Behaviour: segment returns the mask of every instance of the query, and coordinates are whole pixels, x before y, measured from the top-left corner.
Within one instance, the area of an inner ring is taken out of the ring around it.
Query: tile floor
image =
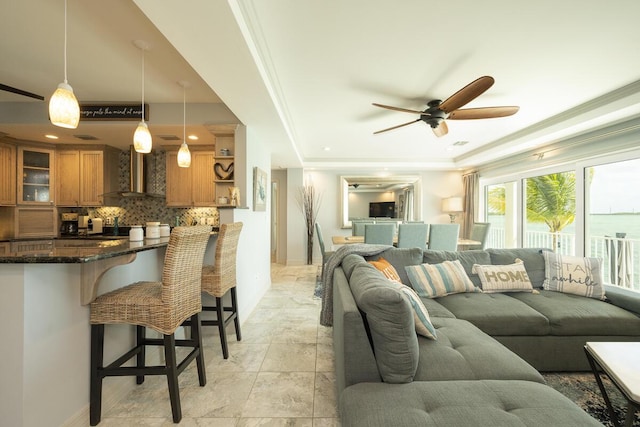
[[[216,327],[205,327],[204,337],[207,383],[203,388],[198,386],[194,363],[179,377],[183,417],[180,426],[228,427],[274,426],[317,427],[340,426],[336,407],[331,329],[319,325],[320,300],[312,297],[318,266],[299,266],[287,267],[272,263],[272,286],[242,327],[242,341],[236,342],[233,327],[227,328],[231,354],[228,360],[223,359]],[[165,377],[147,377],[144,383],[112,407],[103,411],[101,427],[146,426],[173,426]]]

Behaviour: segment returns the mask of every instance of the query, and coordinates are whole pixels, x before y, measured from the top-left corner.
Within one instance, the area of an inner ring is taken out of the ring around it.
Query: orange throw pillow
[[[384,275],[387,279],[398,282],[402,282],[396,270],[387,260],[383,258],[379,258],[378,260],[372,261],[367,262],[371,264]]]

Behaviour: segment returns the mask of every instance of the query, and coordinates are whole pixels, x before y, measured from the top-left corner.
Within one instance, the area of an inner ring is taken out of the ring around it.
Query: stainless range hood
[[[133,146],[130,146],[130,166],[129,191],[121,191],[104,194],[105,197],[144,198],[165,198],[164,194],[151,193],[147,192],[147,177],[145,163],[145,155],[141,153],[136,152]]]

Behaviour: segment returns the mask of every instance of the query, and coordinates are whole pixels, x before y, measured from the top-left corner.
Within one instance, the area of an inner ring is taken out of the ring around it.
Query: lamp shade
[[[177,162],[179,167],[190,167],[191,161],[191,155],[188,147],[186,143],[186,142],[183,141],[177,155]]]
[[[442,200],[442,212],[463,212],[463,199],[460,197],[450,197]]]
[[[150,153],[152,146],[152,138],[146,122],[141,121],[136,129],[134,133],[134,148],[136,152],[143,153]]]
[[[80,110],[79,105],[72,88],[69,84],[63,82],[59,84],[49,101],[49,115],[51,123],[60,127],[74,129],[78,127],[80,116]]]

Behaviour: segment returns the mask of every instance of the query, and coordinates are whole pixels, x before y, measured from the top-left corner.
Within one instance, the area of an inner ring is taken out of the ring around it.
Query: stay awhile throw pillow
[[[434,298],[456,293],[469,292],[482,292],[480,288],[475,287],[467,275],[462,265],[458,259],[454,261],[447,261],[437,264],[424,264],[405,267],[410,281],[413,288],[420,297]]]
[[[546,290],[568,293],[603,300],[605,299],[605,291],[603,285],[602,258],[581,257],[560,255],[549,251],[542,252],[545,262],[545,279],[542,286]]]
[[[474,264],[472,268],[473,273],[478,274],[482,285],[482,290],[486,293],[509,292],[532,292],[533,288],[522,260],[516,259],[514,264],[502,265],[484,265]]]

